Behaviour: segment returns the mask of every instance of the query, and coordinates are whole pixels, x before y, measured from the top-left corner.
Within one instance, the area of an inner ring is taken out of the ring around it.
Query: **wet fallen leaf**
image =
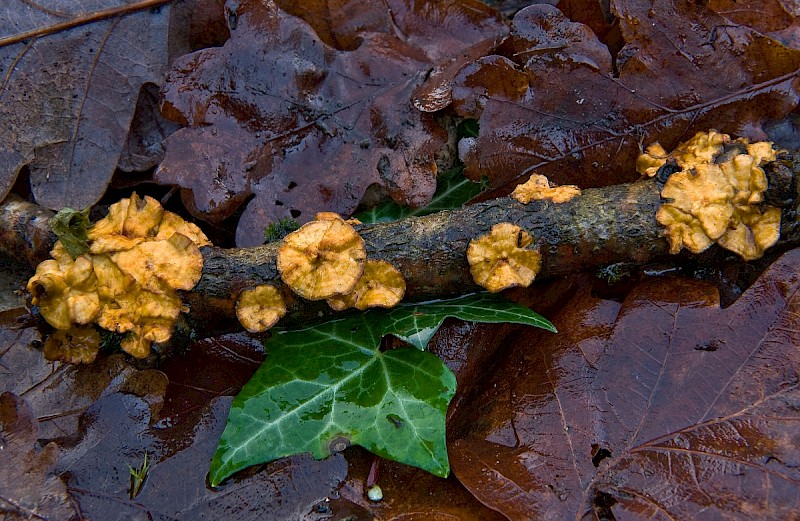
[[[437,179],[437,188],[430,202],[422,208],[415,208],[403,207],[392,201],[387,201],[365,211],[352,216],[363,223],[389,222],[409,217],[426,215],[444,210],[459,208],[481,192],[482,185],[465,178],[460,167],[441,173]]]
[[[117,168],[125,172],[143,172],[156,166],[164,158],[164,141],[166,137],[178,130],[180,126],[164,118],[161,114],[159,108],[159,88],[153,84],[147,84],[141,89],[133,118],[125,145],[120,155]]]
[[[235,395],[264,361],[264,347],[261,341],[242,332],[207,338],[192,343],[180,355],[171,357],[161,368],[170,380],[164,399],[164,407],[160,413],[158,425],[174,435],[185,430],[191,431],[200,419],[201,414],[205,413],[207,404],[219,397]]]
[[[115,169],[126,140],[141,86],[146,82],[160,83],[167,64],[167,41],[170,6],[158,1],[139,2],[153,9],[138,9],[124,1],[101,2],[93,1],[69,2],[50,8],[22,0],[10,0],[2,3],[0,30],[0,120],[0,198],[5,197],[23,166],[28,166],[32,191],[38,203],[53,209],[69,206],[79,208],[94,204],[103,194]],[[115,10],[124,11],[124,15],[101,18],[56,32],[50,32],[51,28]]]
[[[478,57],[492,48],[496,42],[486,35],[503,36],[507,31],[505,26],[498,23],[497,13],[483,2],[446,0],[433,2],[421,2],[410,0],[390,2],[366,2],[355,0],[276,0],[276,4],[285,11],[301,18],[308,22],[322,41],[336,49],[345,50],[355,50],[364,40],[363,35],[370,33],[392,34],[401,28],[409,41],[422,48],[431,56],[446,56],[453,47],[454,39],[463,43],[458,53],[451,57],[462,64]],[[471,45],[477,42],[477,48]]]
[[[0,482],[0,518],[11,520],[35,519],[42,520],[70,520],[77,517],[77,509],[63,482],[51,472],[59,456],[59,450],[55,443],[50,443],[40,449],[36,448],[38,437],[38,422],[24,400],[9,392],[3,392],[0,396]]]
[[[505,517],[481,504],[452,476],[447,479],[438,478],[419,469],[377,458],[358,449],[348,449],[346,455],[349,465],[347,478],[338,489],[338,498],[332,500],[326,504],[330,519],[351,519],[355,521],[455,521],[501,521]],[[381,487],[383,498],[379,501],[368,500],[367,493],[371,465],[375,465],[375,483]]]
[[[190,126],[174,134],[167,142],[167,156],[156,173],[157,180],[185,187],[184,200],[196,214],[212,221],[222,221],[254,194],[241,217],[237,232],[237,246],[250,246],[263,243],[263,230],[269,223],[286,217],[306,222],[320,209],[350,215],[371,183],[382,185],[397,203],[420,207],[429,201],[436,187],[435,153],[445,144],[446,134],[433,117],[417,108],[449,103],[449,82],[455,72],[452,67],[471,56],[464,48],[490,48],[506,28],[492,11],[471,0],[443,2],[433,6],[397,1],[390,2],[391,23],[359,34],[360,44],[352,50],[341,51],[325,45],[306,22],[282,12],[273,2],[228,3],[231,38],[222,48],[203,50],[178,59],[166,83],[164,112],[169,116]]]
[[[800,421],[800,383],[799,320],[800,250],[793,250],[778,259],[736,303],[720,310],[716,289],[702,282],[658,279],[635,288],[622,303],[592,298],[587,289],[553,320],[561,332],[558,336],[519,339],[507,360],[480,386],[475,399],[461,403],[453,421],[459,439],[449,447],[454,474],[485,504],[513,519],[787,519],[800,508]]]
[[[212,399],[193,431],[188,431],[187,439],[173,435],[168,428],[151,426],[151,414],[147,403],[131,395],[113,394],[99,399],[84,415],[86,431],[79,445],[65,453],[58,466],[72,494],[79,502],[82,514],[85,518],[106,520],[151,519],[159,521],[177,519],[212,519],[249,520],[266,515],[271,519],[298,519],[304,516],[314,520],[314,507],[329,496],[346,475],[347,465],[342,455],[317,463],[308,457],[288,458],[272,464],[216,490],[206,487],[205,471],[225,421],[230,398]],[[138,496],[129,499],[130,475],[128,465],[139,465],[147,452],[150,469]]]
[[[463,139],[459,146],[468,177],[490,176],[494,186],[509,191],[535,170],[557,183],[597,186],[630,181],[636,177],[634,162],[641,145],[658,140],[668,149],[700,130],[710,128],[755,139],[764,138],[763,125],[791,113],[798,103],[800,52],[796,40],[797,20],[782,1],[688,2],[614,0],[610,4],[625,44],[614,56],[588,27],[571,21],[551,5],[532,5],[514,17],[511,37],[494,54],[465,67],[454,80],[454,105],[460,115],[481,119],[478,139]]]
[[[159,404],[166,382],[165,375],[156,369],[138,370],[130,366],[120,354],[101,357],[93,364],[79,366],[44,360],[41,345],[41,335],[36,328],[13,325],[13,320],[0,325],[0,392],[11,392],[25,399],[28,407],[32,410],[38,422],[38,437],[45,440],[67,438],[77,434],[79,417],[99,396],[119,391],[132,392],[147,398],[151,404]]]

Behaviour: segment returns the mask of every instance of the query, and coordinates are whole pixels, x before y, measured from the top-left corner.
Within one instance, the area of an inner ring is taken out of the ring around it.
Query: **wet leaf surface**
[[[401,304],[389,310],[375,309],[294,331],[276,332],[265,344],[268,358],[234,400],[228,423],[212,462],[210,481],[215,485],[243,468],[298,453],[310,453],[316,458],[323,458],[352,444],[361,446],[380,456],[421,468],[443,478],[449,474],[445,443],[445,413],[455,390],[455,377],[439,358],[422,351],[447,317],[488,323],[511,322],[553,330],[552,325],[538,314],[495,295],[477,294],[447,301],[416,304]],[[389,334],[412,346],[381,351],[381,339]]]
[[[190,344],[185,352],[171,358],[162,368],[169,379],[169,384],[164,397],[164,406],[160,413],[157,425],[169,439],[164,439],[174,451],[178,446],[170,442],[170,438],[178,437],[187,438],[186,434],[192,430],[206,410],[207,404],[220,397],[235,395],[252,376],[264,360],[265,351],[262,342],[242,332],[207,338]]]
[[[445,172],[438,176],[436,190],[430,202],[422,208],[403,207],[392,201],[388,201],[363,212],[359,213],[353,216],[363,223],[389,222],[412,216],[421,216],[448,209],[458,209],[482,191],[482,184],[471,181],[463,176],[462,169],[458,168]]]
[[[777,260],[739,300],[724,310],[719,308],[717,291],[704,283],[684,280],[655,280],[635,288],[622,303],[592,298],[586,288],[554,318],[562,333],[556,336],[518,339],[509,356],[479,387],[478,398],[460,403],[452,422],[457,440],[449,447],[454,474],[484,503],[513,519],[785,519],[800,507],[798,395],[798,299],[800,250],[793,250]]]
[[[166,138],[180,126],[157,115],[158,87],[168,60],[208,47],[177,63],[168,115],[191,126],[174,139],[161,175],[179,178],[183,199],[195,214],[215,222],[244,209],[239,244],[259,243],[263,227],[280,216],[307,220],[317,210],[351,211],[370,184],[379,184],[399,202],[422,205],[433,192],[433,159],[445,142],[442,112],[454,95],[457,112],[480,122],[478,134],[461,144],[470,176],[491,175],[494,186],[511,188],[518,173],[535,168],[558,182],[599,185],[630,180],[639,146],[657,138],[668,148],[705,126],[797,147],[797,115],[775,121],[797,107],[798,20],[790,2],[713,0],[702,2],[560,0],[556,10],[534,5],[515,18],[513,36],[494,50],[508,28],[480,2],[275,0],[279,7],[251,0],[223,12],[223,0],[186,0],[8,44],[6,38],[135,1],[34,2],[11,0],[0,5],[0,192],[7,192],[23,168],[14,191],[27,197],[28,169],[34,197],[47,206],[82,206],[102,196],[115,167],[128,172],[151,168],[163,159]],[[695,281],[660,279],[616,295],[622,303],[599,299],[588,291],[592,282],[580,276],[510,292],[516,301],[555,318],[561,334],[537,333],[524,326],[460,322],[443,313],[415,316],[406,339],[438,356],[460,385],[446,414],[448,454],[456,475],[444,480],[407,465],[380,459],[377,478],[385,499],[370,502],[365,495],[372,455],[355,446],[322,461],[295,455],[242,471],[217,489],[208,488],[206,475],[232,399],[266,357],[260,340],[240,333],[189,343],[157,369],[136,368],[122,355],[103,355],[91,366],[77,367],[43,361],[40,336],[12,293],[28,275],[16,275],[4,286],[9,302],[0,318],[0,515],[9,519],[435,519],[787,519],[800,509],[800,430],[798,426],[798,252],[789,252],[732,307],[720,310],[714,289]],[[441,179],[434,208],[461,204],[466,181]],[[147,457],[151,465],[140,494],[130,499],[130,471]],[[399,218],[421,210],[393,205],[371,211],[375,219]],[[507,16],[530,2],[493,2]],[[307,337],[291,356],[296,365],[308,354]],[[117,175],[115,187],[130,186],[144,177]],[[384,339],[383,348],[400,344],[398,339]]]
[[[41,346],[41,335],[36,328],[14,324],[22,315],[18,314],[0,327],[0,392],[10,392],[24,399],[38,421],[38,437],[47,440],[69,438],[77,434],[79,417],[101,395],[119,391],[134,392],[143,391],[142,396],[152,395],[147,398],[154,404],[161,399],[153,395],[162,394],[167,381],[162,372],[153,369],[140,371],[128,365],[121,354],[103,357],[94,364],[79,366],[47,361],[43,357]]]
[[[14,520],[32,519],[47,520],[70,520],[77,516],[76,506],[67,491],[65,484],[51,472],[59,456],[59,447],[53,442],[41,448],[37,448],[38,430],[38,421],[24,400],[9,392],[1,392],[0,397],[0,469],[0,515],[3,519]]]
[[[463,68],[454,81],[454,103],[459,115],[480,119],[480,136],[459,143],[467,174],[475,180],[486,174],[495,186],[507,192],[534,170],[558,183],[599,186],[635,180],[634,162],[642,145],[658,140],[668,149],[702,129],[712,128],[753,139],[764,137],[763,123],[783,117],[797,107],[800,55],[794,36],[798,23],[780,2],[648,2],[617,0],[610,3],[625,44],[614,56],[588,27],[568,20],[553,6],[535,5],[518,12],[513,21],[512,34],[495,55],[483,58]]]
[[[0,46],[0,118],[4,123],[0,128],[0,197],[5,197],[23,166],[28,166],[32,191],[38,203],[55,210],[67,206],[82,208],[98,201],[105,191],[120,158],[142,85],[149,82],[160,83],[167,65],[167,42],[170,7],[166,5],[155,9],[140,10],[121,16],[103,19],[51,34],[43,34]],[[107,2],[91,0],[50,2],[46,7],[22,0],[8,0],[0,8],[0,38],[7,38],[89,16],[96,12],[123,6],[129,2],[117,1]]]
[[[250,246],[263,243],[263,230],[269,223],[286,217],[307,222],[318,210],[334,211],[344,215],[352,214],[368,185],[382,185],[397,203],[421,207],[429,201],[436,187],[435,153],[445,144],[446,132],[432,116],[412,105],[449,103],[449,84],[456,63],[470,57],[462,49],[478,44],[489,48],[506,29],[492,12],[471,2],[443,2],[440,7],[415,6],[401,1],[391,2],[391,24],[377,24],[374,31],[360,33],[361,43],[353,50],[341,51],[325,45],[308,24],[279,10],[275,4],[252,1],[228,6],[232,38],[221,48],[200,51],[177,60],[165,88],[165,111],[170,117],[190,125],[168,139],[166,157],[155,175],[160,182],[176,184],[191,191],[183,197],[195,214],[216,222],[228,217],[252,195],[237,228],[237,246]]]
[[[207,487],[205,479],[208,463],[223,426],[230,398],[213,399],[193,432],[189,432],[187,440],[175,439],[183,448],[166,457],[160,431],[150,426],[152,418],[147,403],[131,395],[115,394],[99,399],[85,415],[86,431],[80,444],[62,458],[58,470],[67,481],[70,491],[80,505],[81,513],[88,518],[110,520],[146,519],[161,520],[186,519],[216,519],[249,520],[266,515],[271,519],[297,519],[313,511],[315,505],[326,498],[344,478],[348,466],[341,455],[318,463],[307,457],[286,458],[215,490]],[[129,465],[137,467],[146,453],[150,462],[150,470],[139,495],[131,500]]]
[[[507,518],[479,503],[453,476],[447,479],[438,478],[419,469],[386,460],[381,460],[363,451],[353,448],[345,452],[349,464],[348,477],[338,489],[338,496],[324,505],[331,519],[350,519],[354,521],[390,521],[394,520],[445,521],[499,521]],[[374,481],[381,489],[384,498],[380,501],[372,501],[366,496],[373,463],[375,471]]]

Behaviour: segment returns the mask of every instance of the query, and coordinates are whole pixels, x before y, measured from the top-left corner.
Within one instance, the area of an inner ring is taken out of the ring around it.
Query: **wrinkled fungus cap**
[[[467,258],[474,281],[491,292],[498,292],[504,289],[517,286],[527,287],[531,284],[540,269],[541,263],[541,256],[539,252],[527,249],[532,242],[532,236],[518,226],[511,223],[501,223],[492,227],[490,233],[470,242],[467,251]]]
[[[765,250],[775,244],[780,239],[780,230],[781,210],[774,207],[766,207],[763,212],[755,208],[745,213],[740,213],[738,224],[727,232],[717,241],[721,246],[740,255],[745,260],[754,260],[763,256]]]
[[[187,237],[199,248],[204,246],[208,246],[212,244],[198,226],[185,220],[173,212],[165,211],[158,227],[158,231],[155,237],[156,240],[168,240],[173,234],[178,233]]]
[[[59,269],[58,262],[54,260],[48,260],[39,264],[34,275],[29,281],[25,289],[32,294],[32,303],[38,306],[41,314],[50,325],[59,330],[69,330],[72,324],[67,298],[69,290],[62,274]]]
[[[656,214],[657,221],[665,226],[671,254],[678,253],[683,246],[695,253],[700,253],[715,243],[738,254],[747,261],[761,257],[765,249],[776,243],[780,235],[780,210],[763,204],[768,179],[761,166],[764,162],[774,160],[777,155],[770,143],[763,142],[750,144],[745,140],[730,141],[729,136],[712,131],[708,133],[699,133],[689,142],[681,145],[671,154],[684,169],[668,178],[661,193],[664,202]]]
[[[681,144],[670,154],[681,168],[690,168],[697,164],[710,163],[718,156],[722,153],[725,144],[730,142],[730,136],[711,130],[707,132],[698,132],[689,140]]]
[[[580,189],[574,185],[565,185],[552,187],[548,180],[545,176],[534,173],[526,183],[518,185],[511,194],[511,197],[524,204],[528,204],[531,200],[538,200],[547,199],[555,203],[562,203],[570,200],[581,193]]]
[[[135,193],[131,195],[127,210],[127,214],[123,223],[122,234],[131,237],[149,237],[154,236],[164,214],[164,210],[159,202],[151,197],[147,196],[143,200]]]
[[[329,298],[327,302],[331,308],[338,311],[353,307],[362,310],[375,307],[391,308],[401,301],[405,293],[406,285],[401,273],[387,261],[379,260],[367,260],[364,267],[364,272],[353,290],[349,294]]]
[[[659,207],[656,217],[658,222],[667,227],[671,253],[677,253],[681,247],[685,247],[694,253],[701,253],[724,234],[734,211],[732,201],[734,190],[719,165],[698,165],[693,171],[681,171],[670,176],[661,194],[668,202]]]
[[[638,173],[651,177],[655,176],[659,168],[671,159],[683,170],[688,170],[699,164],[710,163],[723,152],[725,145],[730,142],[730,136],[711,130],[707,132],[698,132],[689,140],[681,144],[668,154],[664,148],[658,143],[653,143],[646,148],[644,153],[637,158],[636,168]]]
[[[69,261],[62,257],[60,261],[50,260],[40,263],[34,275],[27,284],[27,289],[32,295],[32,303],[38,306],[41,314],[50,325],[59,330],[70,330],[73,324],[89,324],[98,316],[100,309],[100,302],[96,291],[97,281],[92,269],[91,259],[85,255],[81,255],[73,262],[67,254]]]
[[[142,200],[135,193],[128,199],[123,199],[109,207],[107,216],[93,224],[88,231],[88,237],[91,242],[107,236],[124,236],[132,239],[137,238],[145,239],[168,240],[175,232],[189,237],[199,248],[212,244],[198,226],[186,221],[178,215],[163,209],[158,201],[148,196]]]
[[[179,315],[184,309],[180,300],[176,294],[160,294],[147,291],[135,285],[130,290],[105,305],[96,323],[105,329],[121,333],[130,333],[122,339],[121,344],[122,349],[137,358],[143,358],[149,355],[151,342],[164,342],[170,338],[172,326]]]
[[[646,148],[644,153],[638,156],[636,164],[636,169],[639,174],[651,177],[655,176],[659,168],[665,164],[669,156],[663,146],[658,143],[653,143]]]
[[[363,272],[366,253],[364,241],[352,227],[337,216],[334,218],[312,221],[286,236],[279,249],[277,259],[277,267],[282,279],[295,293],[309,300],[320,300],[343,294],[349,293],[355,286]]]
[[[266,331],[278,322],[286,313],[286,305],[279,289],[271,285],[266,284],[246,289],[240,292],[236,305],[236,314],[241,325],[248,331],[252,333],[258,333]]]
[[[143,200],[135,195],[112,205],[106,217],[97,222],[88,230],[89,251],[73,260],[61,243],[57,242],[51,252],[53,259],[40,264],[27,286],[44,318],[56,329],[70,332],[75,325],[95,322],[105,329],[127,334],[121,341],[122,349],[136,357],[147,357],[153,342],[164,342],[170,338],[173,325],[181,312],[185,311],[176,290],[190,290],[201,278],[203,259],[198,247],[211,244],[198,227],[163,209],[155,199],[146,196]]]
[[[187,237],[179,233],[174,233],[168,240],[145,241],[130,249],[112,254],[111,258],[122,272],[129,274],[145,289],[158,293],[165,292],[164,286],[172,289],[189,290],[195,286],[202,274],[203,257],[197,246]]]

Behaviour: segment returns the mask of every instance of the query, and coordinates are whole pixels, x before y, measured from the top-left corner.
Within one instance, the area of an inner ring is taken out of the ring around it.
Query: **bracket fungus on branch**
[[[509,196],[525,205],[534,200],[549,200],[554,203],[565,203],[581,193],[580,189],[574,185],[552,186],[546,176],[536,174],[532,174],[528,181],[517,186]]]
[[[406,285],[401,273],[388,262],[381,260],[367,260],[365,263],[364,272],[353,290],[347,294],[328,298],[327,302],[332,309],[339,311],[353,307],[360,310],[377,307],[391,308],[401,301],[405,293]]]
[[[732,140],[726,135],[711,131],[707,133],[699,133],[688,142],[681,145],[671,154],[665,156],[660,164],[652,162],[652,154],[645,154],[648,158],[640,159],[638,165],[653,164],[641,170],[649,175],[654,167],[656,171],[672,161],[681,170],[669,176],[661,192],[664,201],[656,215],[657,221],[666,227],[666,234],[670,243],[670,253],[678,253],[683,246],[694,253],[700,253],[715,243],[738,254],[747,261],[760,258],[765,250],[777,242],[780,236],[781,210],[763,203],[768,179],[761,165],[775,159],[776,153],[769,142],[750,143],[745,140]]]
[[[517,286],[527,287],[532,283],[538,273],[541,266],[541,254],[537,251],[526,248],[532,244],[532,238],[529,233],[514,224],[505,222],[494,225],[489,233],[477,239],[470,241],[467,250],[467,258],[474,281],[491,292],[498,292],[504,289]]]
[[[58,240],[50,253],[53,259],[42,262],[26,287],[32,295],[32,303],[39,306],[41,314],[50,325],[65,333],[55,337],[58,342],[45,355],[72,362],[92,360],[99,346],[99,335],[90,334],[80,327],[93,323],[108,330],[126,334],[121,341],[121,348],[136,358],[148,357],[152,342],[164,342],[170,338],[173,326],[180,313],[188,311],[178,296],[177,290],[188,290],[194,287],[202,275],[203,258],[198,247],[211,244],[198,227],[163,209],[155,199],[146,196],[144,200],[133,194],[130,199],[124,199],[111,206],[106,217],[98,221],[87,230],[87,251],[73,258]],[[81,339],[77,343],[69,339]]]
[[[265,284],[242,290],[239,295],[236,305],[236,314],[240,323],[249,333],[260,333],[266,331],[278,322],[287,312],[286,304],[279,289],[272,285]]]
[[[683,170],[689,170],[698,164],[711,163],[722,154],[725,145],[730,143],[730,136],[712,130],[706,132],[698,132],[690,139],[678,145],[671,153],[667,153],[661,144],[656,142],[648,146],[643,154],[638,157],[636,165],[637,172],[644,176],[654,177],[660,168],[671,161]]]
[[[277,267],[282,279],[295,293],[308,300],[320,300],[349,293],[355,286],[363,273],[366,254],[364,241],[350,224],[337,215],[327,212],[317,215],[317,220],[307,223],[284,238],[277,255]]]

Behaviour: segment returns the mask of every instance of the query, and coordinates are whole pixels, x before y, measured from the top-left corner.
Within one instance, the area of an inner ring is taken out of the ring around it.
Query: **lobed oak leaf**
[[[799,249],[782,255],[732,306],[720,310],[717,290],[703,282],[655,280],[635,288],[622,304],[591,297],[589,287],[578,293],[554,320],[560,335],[520,340],[508,346],[509,356],[460,403],[451,423],[454,442],[450,447],[451,466],[459,479],[483,503],[514,519],[787,519],[800,508],[800,424],[797,413],[800,400],[800,353],[797,349],[800,296]]]
[[[588,27],[569,20],[553,6],[535,5],[525,8],[513,18],[511,36],[495,53],[463,68],[454,81],[454,106],[460,115],[481,120],[479,137],[462,140],[459,147],[466,175],[475,180],[489,175],[493,186],[507,193],[534,170],[558,184],[598,186],[631,181],[636,177],[634,166],[641,144],[659,141],[669,149],[698,130],[711,128],[757,140],[765,138],[764,124],[793,112],[799,100],[800,49],[796,42],[797,20],[783,2],[685,2],[616,0],[609,3],[620,30],[601,42]]]
[[[135,5],[123,17],[107,14],[125,10],[130,2],[89,0],[51,3],[46,7],[22,0],[11,0],[3,3],[0,27],[0,120],[0,199],[6,196],[22,167],[28,167],[32,192],[39,204],[56,210],[66,206],[81,208],[94,204],[104,193],[121,157],[142,85],[161,82],[166,69],[170,6],[137,11]],[[125,152],[125,163],[133,166],[151,163],[152,159],[140,157],[133,162],[130,150]],[[57,31],[63,24],[75,23],[74,27]]]
[[[449,85],[456,66],[474,56],[463,47],[490,49],[506,29],[494,12],[471,0],[428,3],[396,0],[390,3],[391,23],[368,23],[355,49],[343,51],[326,45],[307,22],[282,12],[273,2],[245,2],[227,4],[232,37],[222,48],[204,50],[178,59],[166,83],[163,110],[168,116],[189,126],[168,138],[166,158],[155,174],[159,181],[184,187],[184,199],[195,214],[212,221],[224,220],[253,195],[239,221],[236,243],[241,247],[263,243],[263,227],[284,217],[307,222],[320,209],[348,215],[355,209],[368,185],[381,184],[396,202],[421,207],[429,201],[436,187],[435,154],[446,142],[446,132],[432,116],[416,107],[435,110],[449,103]]]

